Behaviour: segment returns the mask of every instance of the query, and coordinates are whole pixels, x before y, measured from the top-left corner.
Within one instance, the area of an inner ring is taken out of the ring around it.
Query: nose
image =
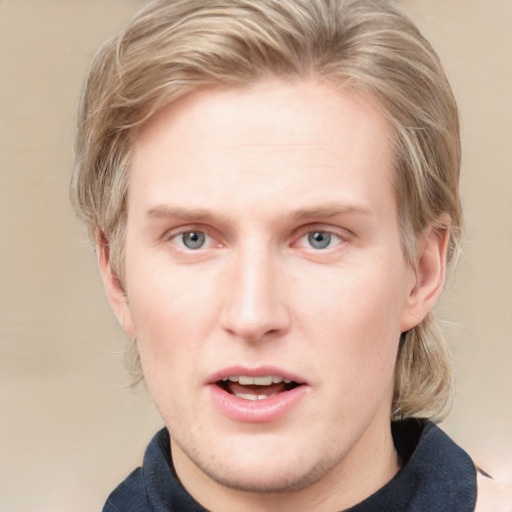
[[[290,314],[286,299],[287,291],[284,286],[284,277],[270,251],[260,250],[240,250],[232,258],[226,270],[225,281],[223,287],[223,306],[221,314],[221,324],[223,329],[238,338],[252,342],[262,341],[266,339],[275,339],[288,331],[290,324]]]

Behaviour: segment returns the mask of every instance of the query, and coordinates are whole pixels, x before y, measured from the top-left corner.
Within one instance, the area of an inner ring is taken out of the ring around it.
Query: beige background
[[[81,512],[99,510],[108,492],[139,463],[146,443],[161,423],[143,389],[133,392],[125,389],[126,378],[120,356],[124,339],[107,306],[93,256],[86,245],[83,230],[74,217],[68,201],[68,178],[72,163],[72,143],[76,105],[85,72],[95,49],[133,13],[141,1],[129,0],[0,0],[0,512]],[[458,379],[456,406],[445,428],[484,465],[494,471],[509,471],[512,458],[512,196],[512,0],[404,0],[406,7],[441,54],[462,110],[464,151],[462,193],[467,217],[468,241],[457,277],[439,309],[455,356]]]

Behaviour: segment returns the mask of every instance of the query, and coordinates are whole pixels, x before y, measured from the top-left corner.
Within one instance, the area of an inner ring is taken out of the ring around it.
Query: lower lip
[[[262,423],[275,421],[283,417],[287,414],[296,406],[306,393],[307,385],[301,385],[289,391],[283,392],[269,398],[261,400],[248,400],[240,398],[230,394],[217,385],[213,383],[210,387],[213,400],[216,405],[224,415],[237,421],[253,423]]]

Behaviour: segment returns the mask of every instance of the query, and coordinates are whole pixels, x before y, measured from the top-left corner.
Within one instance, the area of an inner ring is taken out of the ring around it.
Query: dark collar
[[[391,424],[395,445],[404,465],[391,481],[358,505],[350,508],[348,512],[473,512],[476,500],[476,472],[474,464],[466,452],[456,445],[446,434],[433,424],[423,420],[410,419]],[[181,485],[174,471],[171,458],[169,435],[166,429],[162,429],[152,440],[145,453],[143,467],[144,483],[150,501],[155,511],[205,512],[206,510],[193,499]]]
[[[476,501],[476,469],[469,455],[451,440],[443,431],[427,420],[410,419],[391,424],[396,449],[403,462],[403,467],[390,482],[358,505],[350,508],[347,512],[458,512],[473,512]]]

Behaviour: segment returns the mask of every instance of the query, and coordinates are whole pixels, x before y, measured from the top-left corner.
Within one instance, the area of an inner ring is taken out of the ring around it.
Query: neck
[[[390,423],[385,431],[380,423],[380,430],[370,425],[357,442],[339,464],[317,481],[303,488],[281,493],[253,493],[230,488],[222,485],[207,476],[171,441],[175,468],[182,483],[190,494],[207,509],[216,512],[284,512],[288,511],[301,512],[330,512],[347,509],[361,502],[389,482],[400,469],[399,459],[393,443]]]

